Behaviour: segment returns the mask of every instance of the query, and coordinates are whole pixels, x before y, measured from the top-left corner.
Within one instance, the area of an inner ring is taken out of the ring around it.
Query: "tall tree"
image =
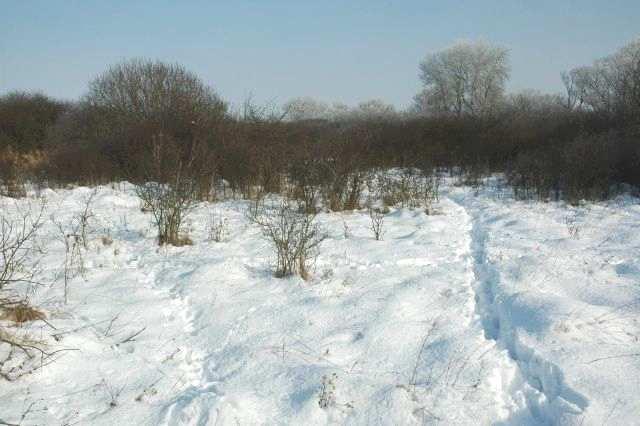
[[[572,84],[575,95],[586,108],[603,114],[637,118],[640,113],[640,39],[636,39],[611,55],[595,61],[593,65],[589,66],[578,67],[563,75],[563,79],[567,79]]]
[[[469,42],[465,41],[439,52],[427,56],[420,64],[420,78],[424,86],[423,90],[415,98],[415,106],[418,112],[427,114],[482,115],[494,112],[503,97],[506,83],[509,76],[508,49],[490,45],[481,41]]]

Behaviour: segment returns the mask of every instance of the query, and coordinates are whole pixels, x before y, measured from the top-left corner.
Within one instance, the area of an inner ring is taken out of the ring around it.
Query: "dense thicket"
[[[190,164],[190,172],[207,163],[211,145],[220,141],[219,124],[225,118],[226,106],[219,97],[196,76],[179,65],[139,60],[132,60],[114,66],[92,81],[87,95],[56,123],[49,138],[50,167],[47,174],[50,178],[61,181],[76,180],[101,181],[113,179],[152,180],[166,180],[176,164]],[[73,164],[82,157],[82,164]]]
[[[47,134],[49,127],[53,125],[68,107],[65,103],[60,102],[41,94],[32,94],[21,92],[14,92],[0,97],[0,150],[8,148],[21,152],[28,152],[41,149]]]
[[[23,192],[22,185],[26,174],[33,175],[42,169],[43,163],[43,146],[48,136],[48,131],[70,106],[41,94],[32,94],[21,92],[14,92],[0,97],[0,181],[4,183],[7,192],[11,195],[19,195]]]
[[[141,60],[128,61],[114,66],[93,81],[85,98],[69,107],[36,95],[8,95],[0,100],[0,143],[23,152],[41,151],[43,158],[36,166],[22,171],[29,179],[62,184],[71,182],[92,184],[122,179],[171,183],[190,181],[190,190],[200,198],[213,197],[220,188],[232,195],[251,197],[267,192],[285,192],[311,203],[323,198],[332,209],[353,208],[372,170],[393,167],[414,167],[428,174],[435,170],[457,174],[472,184],[489,173],[502,172],[519,197],[546,199],[600,199],[609,197],[621,184],[640,185],[640,42],[633,42],[613,55],[562,75],[568,93],[554,96],[528,92],[506,95],[503,89],[508,72],[507,51],[480,44],[454,46],[451,51],[428,57],[421,67],[425,88],[417,98],[413,113],[399,113],[381,101],[368,101],[351,110],[339,105],[331,107],[304,97],[288,103],[283,110],[259,108],[247,101],[241,112],[232,113],[211,88],[181,66]],[[465,71],[455,76],[443,77],[450,69]],[[2,176],[6,189],[16,177]],[[439,95],[429,100],[430,93]]]

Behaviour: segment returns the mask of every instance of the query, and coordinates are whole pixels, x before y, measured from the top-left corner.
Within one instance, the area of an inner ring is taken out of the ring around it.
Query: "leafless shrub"
[[[65,256],[63,266],[64,295],[65,303],[68,303],[68,298],[69,282],[79,275],[84,276],[86,269],[84,263],[82,252],[82,246],[81,237],[71,229],[72,230],[67,229],[63,223],[54,221],[59,231],[59,236],[65,247]]]
[[[100,384],[100,385],[104,391],[109,400],[108,404],[109,408],[113,408],[117,407],[119,398],[125,387],[125,385],[119,388],[115,387],[106,381],[104,378]]]
[[[63,266],[64,294],[65,303],[68,303],[69,287],[69,282],[78,276],[85,277],[86,269],[82,252],[88,250],[88,242],[90,230],[90,222],[94,217],[91,207],[92,203],[97,191],[93,190],[88,197],[85,198],[82,209],[77,213],[73,215],[69,221],[65,222],[52,217],[52,221],[58,230],[59,238],[63,242],[65,249],[65,256]]]
[[[617,158],[621,155],[620,148],[622,144],[614,134],[604,134],[596,136],[581,136],[565,146],[563,151],[564,181],[565,198],[572,204],[578,204],[582,200],[601,200],[612,196],[612,189],[615,179]]]
[[[424,207],[427,214],[431,212],[433,202],[438,200],[439,180],[435,174],[430,171],[424,171],[413,168],[404,168],[399,173],[381,172],[375,178],[368,182],[369,190],[373,197],[382,201],[385,206],[394,206],[398,205],[403,208],[409,207],[413,208]]]
[[[293,162],[289,169],[290,190],[288,195],[292,198],[300,200],[310,209],[315,209],[317,203],[320,199],[322,194],[322,187],[323,171],[324,162],[317,158],[312,158],[310,153],[309,156]]]
[[[439,193],[440,181],[439,177],[435,173],[431,172],[429,173],[423,173],[423,177],[420,181],[418,192],[418,196],[421,200],[427,214],[431,214],[433,211],[433,203],[438,201],[439,197]]]
[[[35,277],[38,270],[37,260],[33,257],[41,252],[37,239],[38,233],[43,223],[43,215],[46,206],[43,200],[35,212],[30,206],[26,208],[15,205],[15,213],[13,217],[3,214],[6,210],[4,205],[0,215],[0,311],[2,320],[18,323],[36,320],[44,319],[44,314],[28,304],[26,297],[18,297],[18,286],[27,285],[27,295],[37,283]],[[28,374],[43,366],[51,354],[46,353],[42,348],[42,342],[34,340],[26,335],[19,335],[6,331],[0,324],[0,377],[10,381],[16,380],[23,375]],[[41,354],[39,366],[36,359],[38,354]]]
[[[337,375],[338,374],[334,373],[328,376],[326,375],[323,376],[319,393],[318,397],[319,399],[318,401],[320,408],[325,409],[336,405],[336,385]]]
[[[349,239],[350,238],[352,234],[350,229],[346,221],[343,216],[342,220],[343,226],[343,234],[345,239]]]
[[[228,219],[222,215],[214,209],[212,209],[209,216],[207,225],[208,231],[208,236],[209,240],[217,242],[223,242],[227,240],[229,235]]]
[[[385,214],[382,209],[369,206],[368,210],[370,221],[370,228],[372,231],[376,240],[378,241],[382,240],[384,233],[384,222]]]
[[[154,142],[150,170],[147,174],[149,181],[136,186],[136,192],[145,208],[152,213],[154,222],[158,233],[158,241],[160,245],[168,244],[180,246],[188,242],[188,238],[181,234],[181,227],[185,219],[198,202],[197,198],[198,190],[197,182],[191,175],[190,170],[195,160],[195,153],[192,151],[186,161],[178,158],[176,154],[169,152],[171,144],[158,138]]]
[[[363,172],[354,172],[345,176],[338,176],[330,190],[328,196],[330,207],[333,211],[352,210],[360,208],[360,203],[364,186],[367,176],[367,174]]]
[[[265,237],[269,240],[276,252],[276,276],[281,277],[289,276],[297,273],[304,279],[309,279],[309,261],[316,255],[320,244],[326,237],[326,233],[322,231],[316,222],[316,213],[310,213],[304,204],[286,199],[280,202],[268,205],[263,205],[257,212],[248,212],[249,219],[260,226]]]
[[[46,205],[42,200],[36,211],[30,206],[22,208],[15,204],[15,218],[4,214],[5,205],[0,212],[0,306],[15,301],[16,297],[14,290],[16,285],[20,284],[35,285],[34,277],[37,271],[37,260],[32,256],[41,251],[37,241],[37,235],[43,223],[43,216]]]
[[[21,166],[24,162],[24,155],[19,154],[10,147],[0,150],[0,194],[13,198],[21,198],[26,196],[26,192],[24,182],[24,177],[21,172]]]
[[[259,194],[261,195],[255,197],[255,198],[251,199],[248,207],[247,214],[250,220],[255,221],[255,218],[264,210],[265,204],[265,194]]]
[[[565,225],[569,234],[571,238],[575,239],[579,239],[580,237],[580,226],[577,222],[575,218],[567,216],[564,220]]]
[[[369,172],[357,169],[356,165],[348,163],[344,164],[336,158],[331,158],[322,162],[320,166],[322,195],[325,202],[332,211],[354,210],[360,208],[360,203],[365,184],[369,177]],[[340,155],[339,152],[334,155]]]
[[[90,222],[95,218],[94,214],[92,210],[92,204],[95,197],[97,193],[97,189],[93,189],[89,195],[84,198],[83,203],[83,207],[81,211],[74,216],[73,220],[77,223],[77,227],[79,238],[85,250],[88,249],[88,240],[90,229]]]
[[[178,246],[182,245],[181,226],[185,217],[193,207],[195,203],[195,198],[192,198],[193,194],[190,187],[190,183],[183,183],[165,184],[154,182],[147,182],[137,187],[138,196],[143,199],[153,216],[154,223],[158,232],[158,242],[160,245],[169,244]]]
[[[419,196],[420,182],[421,177],[413,168],[405,168],[396,176],[392,176],[387,173],[381,174],[378,178],[382,201],[388,206],[393,206],[399,204],[401,208],[410,207],[417,207],[421,200]]]
[[[460,171],[460,174],[456,183],[457,186],[465,186],[470,187],[477,196],[481,187],[483,186],[485,178],[489,175],[488,168],[486,164],[478,163],[480,164],[476,164],[470,165]]]

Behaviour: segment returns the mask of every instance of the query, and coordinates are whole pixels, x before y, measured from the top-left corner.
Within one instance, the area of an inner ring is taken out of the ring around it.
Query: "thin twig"
[[[125,339],[117,344],[117,345],[121,345],[121,344],[133,341],[135,341],[135,337],[136,337],[146,330],[147,327],[146,326],[141,329]]]
[[[624,354],[606,357],[598,358],[592,360],[585,363],[586,364],[590,364],[601,361],[605,360],[621,358],[630,357],[636,357],[640,356],[640,353],[632,353],[630,354]]]

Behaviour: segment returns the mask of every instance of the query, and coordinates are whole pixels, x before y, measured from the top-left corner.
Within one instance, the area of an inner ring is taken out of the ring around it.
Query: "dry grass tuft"
[[[188,236],[186,235],[182,235],[184,236],[180,236],[174,245],[179,247],[184,246],[190,246],[194,245],[194,241]]]
[[[21,302],[20,302],[9,305],[0,307],[0,319],[20,324],[27,322],[46,319],[46,315],[41,311],[36,308]]]

